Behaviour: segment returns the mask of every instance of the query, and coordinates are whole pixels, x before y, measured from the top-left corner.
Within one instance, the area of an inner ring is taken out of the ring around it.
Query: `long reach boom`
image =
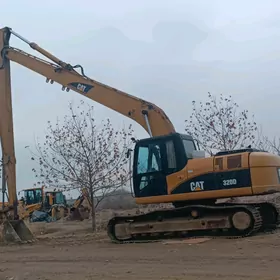
[[[82,66],[78,65],[72,65],[61,60],[39,46],[35,43],[29,41],[18,34],[8,27],[0,29],[0,49],[1,53],[0,60],[0,121],[2,150],[8,187],[10,205],[16,205],[17,201],[16,188],[16,179],[14,143],[11,92],[10,67],[10,61],[15,62],[45,77],[47,82],[53,83],[54,81],[62,85],[62,89],[67,91],[72,90],[122,114],[132,119],[142,126],[151,136],[158,136],[173,133],[175,130],[173,125],[162,109],[151,103],[91,79],[86,76]],[[13,35],[25,42],[32,48],[53,62],[49,62],[27,53],[19,49],[12,47],[9,43],[11,35]],[[76,71],[77,67],[81,69],[81,75]]]

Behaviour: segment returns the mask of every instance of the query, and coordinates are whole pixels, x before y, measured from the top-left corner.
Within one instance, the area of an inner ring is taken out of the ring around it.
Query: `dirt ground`
[[[110,243],[104,231],[93,237],[90,231],[90,221],[76,222],[63,221],[54,223],[34,223],[30,226],[38,239],[36,243],[23,245],[0,246],[0,279],[20,280],[27,279],[39,279],[43,280],[54,279],[64,280],[115,279],[234,279],[280,279],[280,232],[237,240],[213,239],[204,239],[191,240],[163,242],[148,244],[129,244],[119,245]]]

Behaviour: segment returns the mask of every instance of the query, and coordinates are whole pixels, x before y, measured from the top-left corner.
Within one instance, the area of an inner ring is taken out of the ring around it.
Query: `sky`
[[[275,0],[248,0],[244,1],[200,0],[147,1],[111,0],[78,0],[42,1],[28,0],[24,1],[2,1],[1,10],[0,27],[8,26],[27,39],[35,42],[64,61],[74,64],[81,64],[89,77],[154,103],[163,109],[171,119],[177,131],[184,132],[184,120],[190,116],[192,100],[204,101],[209,91],[213,94],[231,94],[234,99],[243,108],[254,114],[258,124],[262,125],[264,133],[270,137],[280,136],[279,119],[280,87],[278,74],[280,63],[280,2]],[[54,122],[68,113],[68,103],[72,101],[76,103],[82,99],[95,107],[96,118],[100,121],[109,117],[116,126],[128,125],[132,122],[123,116],[74,92],[63,92],[60,85],[45,84],[45,78],[12,62],[12,88],[15,138],[17,165],[17,189],[32,187],[34,180],[29,152],[25,147],[34,145],[35,138],[43,139],[48,120]],[[17,39],[12,38],[11,45],[33,54],[33,50]],[[148,137],[147,133],[137,124],[133,123],[137,137]]]

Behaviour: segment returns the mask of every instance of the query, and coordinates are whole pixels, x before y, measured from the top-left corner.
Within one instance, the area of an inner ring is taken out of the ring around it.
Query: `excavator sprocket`
[[[211,206],[205,205],[193,205],[149,212],[149,213],[132,216],[120,216],[114,217],[108,222],[107,231],[108,235],[113,242],[118,243],[152,242],[164,239],[194,237],[211,237],[240,238],[250,236],[260,232],[264,232],[268,230],[274,230],[280,222],[280,210],[276,203],[265,202],[260,203],[230,203],[216,204]]]

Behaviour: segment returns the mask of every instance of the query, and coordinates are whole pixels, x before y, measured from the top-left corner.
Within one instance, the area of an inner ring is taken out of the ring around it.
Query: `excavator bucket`
[[[5,243],[29,243],[35,241],[34,235],[32,233],[23,220],[5,220],[1,225],[1,241]]]
[[[69,218],[69,220],[83,220],[83,218],[81,214],[79,209],[77,208],[73,209],[70,213]]]

